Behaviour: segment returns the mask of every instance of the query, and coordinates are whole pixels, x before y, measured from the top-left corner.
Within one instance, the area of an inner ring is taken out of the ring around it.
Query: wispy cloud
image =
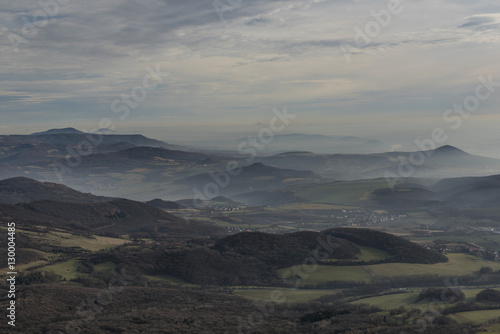
[[[347,65],[338,47],[353,42],[356,27],[361,27],[374,18],[371,13],[387,9],[388,1],[243,0],[241,5],[225,13],[223,23],[210,1],[120,0],[72,2],[59,8],[26,44],[20,45],[17,55],[12,49],[9,34],[22,35],[21,28],[40,8],[37,1],[19,0],[4,3],[0,11],[0,88],[1,116],[9,113],[10,124],[16,124],[15,112],[46,112],[45,121],[66,121],[68,125],[77,120],[108,117],[110,102],[128,92],[142,80],[145,63],[158,64],[171,74],[166,83],[153,92],[130,117],[126,126],[132,128],[135,122],[148,120],[152,124],[171,119],[165,116],[182,116],[178,122],[209,122],[255,124],[265,118],[270,106],[287,104],[296,113],[306,115],[308,120],[322,124],[329,118],[335,131],[346,131],[344,126],[334,127],[339,119],[356,123],[368,119],[384,129],[385,115],[392,115],[391,124],[404,124],[409,117],[439,115],[456,96],[469,91],[477,76],[496,72],[500,47],[499,28],[500,10],[489,1],[461,1],[443,0],[401,1],[404,11],[371,42],[358,46],[353,53],[353,63]],[[22,125],[27,120],[20,114],[16,121]],[[494,107],[486,106],[485,113],[493,112]]]
[[[478,14],[470,16],[465,19],[466,23],[460,25],[460,28],[465,28],[482,29],[480,30],[487,29],[500,29],[500,13],[492,13],[490,14]]]

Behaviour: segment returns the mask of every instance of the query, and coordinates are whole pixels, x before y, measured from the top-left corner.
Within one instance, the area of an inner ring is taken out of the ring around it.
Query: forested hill
[[[347,229],[340,228],[317,232],[299,232],[282,235],[257,232],[244,232],[223,238],[213,243],[207,240],[196,243],[189,243],[181,247],[160,246],[154,249],[143,250],[139,253],[134,250],[127,249],[114,253],[112,257],[104,254],[98,262],[111,261],[120,266],[135,268],[148,275],[171,275],[196,284],[237,285],[282,285],[283,282],[276,270],[295,265],[300,265],[310,260],[318,264],[331,265],[361,265],[357,260],[363,246],[384,250],[389,256],[385,259],[379,259],[376,263],[392,262],[435,263],[447,261],[446,257],[433,251],[425,249],[402,238],[385,233],[366,229]]]
[[[446,262],[448,259],[443,255],[431,250],[422,247],[403,238],[390,234],[378,231],[368,229],[350,228],[342,228],[330,229],[322,232],[333,237],[347,240],[361,246],[365,246],[379,249],[385,251],[390,254],[389,262],[418,263],[431,264],[441,262]]]

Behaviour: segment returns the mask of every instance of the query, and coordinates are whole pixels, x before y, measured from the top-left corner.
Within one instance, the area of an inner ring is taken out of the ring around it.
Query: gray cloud
[[[8,102],[26,100],[24,99],[28,99],[32,96],[28,96],[26,95],[24,96],[20,95],[8,96],[4,95],[0,95],[0,102]]]
[[[480,30],[487,29],[500,29],[500,12],[495,14],[480,14],[471,16],[465,19],[467,22],[459,26],[459,28],[463,28],[482,29]]]
[[[39,8],[36,1],[18,0],[4,3],[0,12],[0,94],[2,103],[0,115],[9,111],[46,112],[46,120],[67,121],[69,126],[73,119],[108,117],[111,102],[143,82],[146,64],[158,64],[171,74],[163,85],[148,93],[148,97],[133,113],[127,126],[132,128],[139,117],[152,123],[167,116],[179,116],[179,122],[194,121],[204,125],[208,120],[225,124],[243,122],[253,124],[265,118],[273,106],[286,104],[297,108],[313,121],[324,124],[327,117],[352,117],[352,122],[359,120],[359,115],[388,110],[402,118],[418,110],[425,115],[439,112],[460,94],[466,94],[478,76],[495,70],[499,47],[496,16],[487,11],[488,1],[479,2],[443,0],[403,1],[404,11],[367,44],[354,45],[355,27],[362,27],[373,18],[369,12],[384,10],[388,1],[243,0],[240,5],[224,13],[223,23],[210,0],[169,1],[151,0],[119,0],[72,2],[64,7],[25,44],[21,44],[17,54],[12,51],[8,37],[12,32],[21,35],[22,17],[30,18]],[[349,46],[353,64],[347,64],[341,46]],[[436,10],[429,11],[430,2]],[[20,124],[26,120],[19,116]],[[12,112],[11,123],[16,119]]]

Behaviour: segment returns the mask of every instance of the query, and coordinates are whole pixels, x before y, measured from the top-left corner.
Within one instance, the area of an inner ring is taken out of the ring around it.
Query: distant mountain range
[[[381,202],[392,201],[396,203],[404,201],[408,204],[422,202],[432,203],[447,206],[466,208],[474,208],[497,207],[500,205],[500,175],[492,175],[494,176],[477,177],[450,178],[438,181],[429,185],[426,180],[417,180],[402,182],[396,186],[396,192],[388,191],[388,190],[376,192],[373,197]]]
[[[85,132],[83,132],[74,128],[68,127],[69,128],[51,129],[46,131],[33,133],[31,135],[35,136],[42,135],[64,134],[85,134]]]
[[[384,152],[391,150],[390,146],[378,140],[352,136],[344,136],[326,135],[310,134],[294,133],[292,134],[279,134],[274,136],[272,144],[269,146],[269,150],[274,152],[301,151],[311,151],[315,153],[330,154],[349,153],[362,154]]]
[[[482,209],[474,213],[475,217],[488,217],[488,211],[494,217],[500,206],[500,175],[491,175],[493,176],[438,179],[414,178],[402,178],[394,180],[381,178],[365,180],[341,181],[295,185],[275,190],[249,192],[232,196],[233,199],[249,205],[276,205],[306,203],[326,204],[359,207],[383,208],[407,211],[416,210],[427,211],[431,209],[445,210],[447,216],[460,216],[463,210]]]
[[[69,128],[51,129],[46,131],[33,133],[32,136],[46,135],[61,134],[86,134],[86,132],[81,131],[71,127],[67,127]],[[92,132],[94,134],[113,134],[114,132],[113,130],[106,128],[102,128]]]
[[[325,135],[313,134],[293,133],[291,134],[274,134],[272,138],[266,139],[269,143],[259,148],[259,152],[266,154],[274,154],[292,151],[309,151],[320,154],[327,154],[350,153],[362,154],[384,152],[391,150],[391,146],[375,139],[366,138],[351,136]],[[210,141],[211,149],[224,149],[228,152],[236,150],[243,144],[248,143],[250,137],[241,137],[243,138],[214,140]],[[206,149],[206,145],[200,144],[200,146]],[[257,143],[261,140],[257,138]]]
[[[173,149],[177,148],[177,146],[136,134],[130,135],[122,135],[102,133],[87,133],[71,128],[54,129],[29,135],[18,135],[0,136],[0,165],[18,165],[29,164],[36,162],[63,158],[72,153],[69,150],[75,151],[82,147],[85,151],[98,152],[108,152],[141,146],[158,147]]]
[[[496,174],[500,173],[500,160],[471,155],[457,148],[450,146],[444,146],[433,150],[417,152],[390,152],[374,154],[317,154],[309,152],[289,152],[267,157],[258,158],[257,160],[268,165],[283,168],[293,166],[293,169],[310,170],[319,174],[341,180],[367,179],[371,178],[384,177],[390,174],[401,177],[415,177],[444,178],[462,176],[480,176]]]
[[[390,179],[413,178],[440,179],[459,177],[500,175],[500,160],[471,155],[455,147],[445,146],[430,151],[414,152],[393,152],[362,154],[321,154],[300,150],[301,146],[297,144],[294,151],[252,158],[240,154],[186,151],[176,146],[140,135],[88,134],[72,128],[50,130],[29,135],[0,136],[0,179],[22,176],[44,181],[61,182],[77,190],[109,197],[122,197],[145,201],[155,198],[174,201],[194,197],[194,188],[203,192],[206,185],[217,184],[219,191],[212,192],[212,196],[224,196],[247,203],[264,204],[266,200],[275,203],[289,202],[297,197],[286,189],[292,186],[330,182],[334,180],[356,180],[386,177]],[[378,145],[382,143],[362,138],[296,134],[277,135],[272,146],[281,142],[292,143],[303,141],[308,143],[319,142],[333,143],[334,139],[340,142],[368,145]],[[242,169],[238,175],[232,175],[228,184],[220,174],[226,171],[228,163],[236,164]],[[97,141],[95,146],[90,150],[84,145],[90,141]],[[77,152],[86,152],[82,156]]]

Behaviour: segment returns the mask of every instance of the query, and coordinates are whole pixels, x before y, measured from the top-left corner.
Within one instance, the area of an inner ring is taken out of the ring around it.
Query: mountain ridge
[[[401,166],[411,169],[411,177],[429,177],[440,178],[470,176],[486,176],[500,173],[500,159],[490,158],[472,155],[460,149],[450,145],[445,145],[435,149],[424,151],[402,152],[396,151],[381,153],[359,154],[352,153],[348,154],[318,154],[307,152],[287,152],[265,157],[260,157],[255,160],[270,166],[285,168],[285,166],[293,166],[298,170],[310,170],[321,175],[340,180],[369,179],[383,177],[388,174],[397,176],[401,174],[400,170]]]
[[[82,193],[63,185],[47,182],[41,182],[22,177],[18,177],[0,181],[0,219],[14,221],[25,226],[42,226],[63,229],[73,233],[89,232],[95,234],[111,233],[118,236],[123,234],[140,233],[149,237],[165,238],[171,240],[190,239],[196,237],[203,237],[224,234],[224,229],[209,223],[191,221],[175,216],[149,204],[122,198],[107,198]]]
[[[66,202],[76,202],[97,203],[111,200],[113,199],[80,192],[61,184],[47,182],[43,182],[24,177],[15,177],[7,179],[0,180],[0,203],[8,204],[27,203],[42,200],[56,200]]]
[[[31,136],[51,135],[52,134],[83,134],[87,133],[76,129],[72,127],[68,127],[66,128],[57,128],[51,129],[41,132],[36,132],[31,134]]]

